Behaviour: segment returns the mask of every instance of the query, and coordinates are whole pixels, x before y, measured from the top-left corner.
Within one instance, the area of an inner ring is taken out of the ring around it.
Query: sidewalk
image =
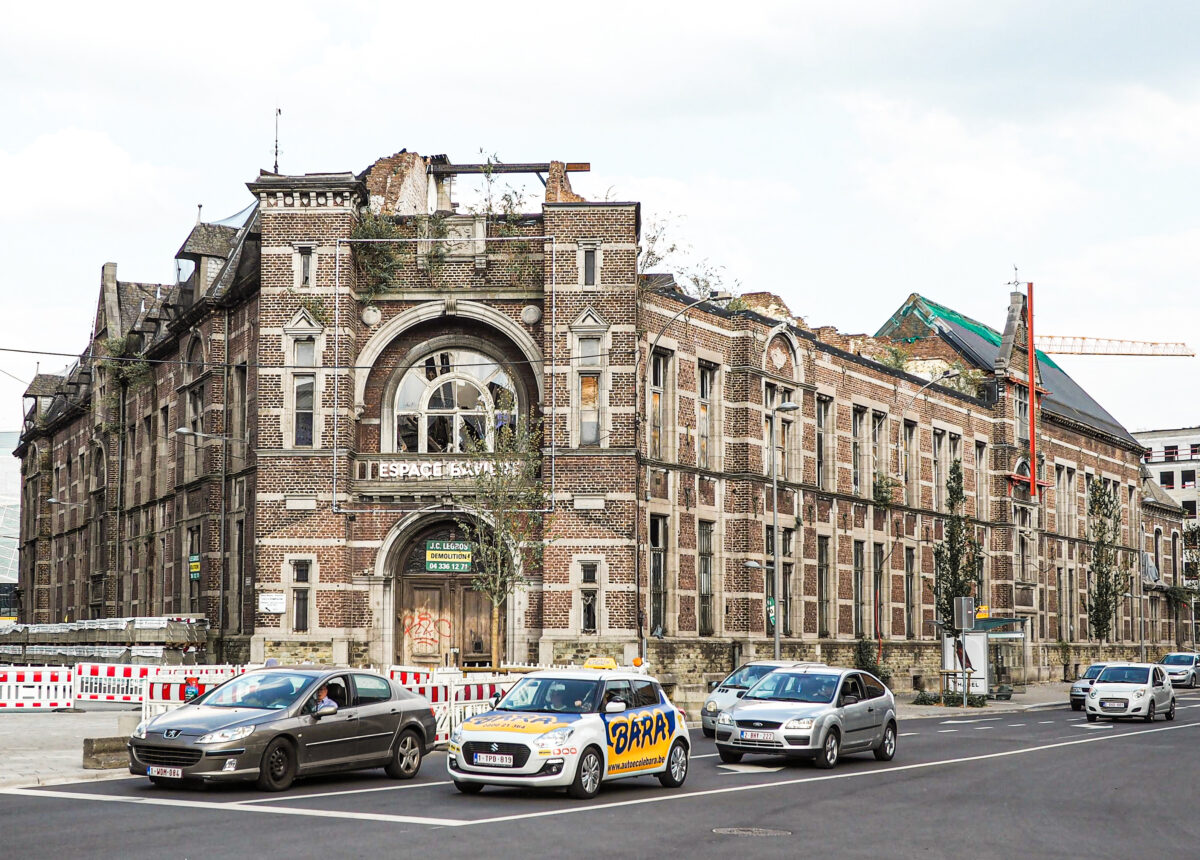
[[[922,706],[910,704],[916,696],[914,692],[896,693],[897,715],[901,721],[921,718],[992,714],[1058,707],[1068,708],[1070,683],[1060,682],[1029,685],[1023,693],[1014,692],[1010,700],[989,700],[984,708],[965,707]]]
[[[100,780],[129,775],[127,769],[85,770],[82,766],[83,739],[91,737],[111,737],[129,733],[132,727],[122,729],[120,723],[141,718],[138,710],[71,710],[54,712],[12,711],[5,710],[0,716],[0,787],[43,785],[90,780]]]

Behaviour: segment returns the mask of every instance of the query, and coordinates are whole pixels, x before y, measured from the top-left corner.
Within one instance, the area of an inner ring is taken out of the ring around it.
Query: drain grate
[[[716,834],[721,835],[740,837],[758,837],[762,836],[771,837],[787,836],[792,835],[792,832],[787,830],[753,827],[725,827],[721,828],[715,828],[711,831]]]

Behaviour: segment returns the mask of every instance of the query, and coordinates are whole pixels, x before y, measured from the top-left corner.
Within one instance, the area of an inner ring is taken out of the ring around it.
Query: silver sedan
[[[746,753],[811,758],[819,768],[833,768],[842,753],[873,751],[877,760],[888,761],[895,756],[897,732],[896,706],[892,693],[873,675],[859,670],[822,666],[782,668],[765,676],[741,696],[737,704],[722,712],[717,719],[715,740],[722,762],[737,763]]]

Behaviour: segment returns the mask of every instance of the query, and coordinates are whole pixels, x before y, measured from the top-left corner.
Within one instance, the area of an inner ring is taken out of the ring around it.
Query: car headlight
[[[784,729],[791,730],[807,730],[812,728],[815,721],[811,718],[797,718],[787,721],[784,725]]]
[[[725,725],[732,725],[733,721],[732,717],[727,713],[721,713],[717,720],[718,724]]]
[[[1089,698],[1093,699],[1097,698],[1099,694],[1097,689],[1093,687],[1088,694]]]
[[[456,744],[461,743],[462,735],[463,734],[461,725],[455,727],[450,736],[450,742]]]
[[[197,744],[209,744],[230,742],[240,740],[248,736],[253,732],[255,727],[252,725],[218,730],[204,735],[197,740]]]
[[[1133,693],[1134,698],[1143,698],[1146,694],[1146,688],[1138,688]]]
[[[708,700],[705,704],[704,708],[707,713],[712,714],[716,713],[719,709],[717,703],[713,700]]]
[[[535,745],[542,747],[561,745],[573,734],[573,728],[569,727],[561,727],[545,733],[538,737],[535,741]]]
[[[144,720],[139,723],[132,732],[131,737],[137,739],[145,739],[148,726],[150,722],[149,720]]]

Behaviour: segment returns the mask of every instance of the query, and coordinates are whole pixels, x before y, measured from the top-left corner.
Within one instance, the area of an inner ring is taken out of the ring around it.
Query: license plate
[[[1109,700],[1102,700],[1100,704],[1104,708],[1116,709],[1125,707],[1125,703],[1123,701]]]
[[[183,775],[181,768],[152,766],[147,768],[147,775],[149,776],[182,779]]]
[[[501,754],[490,754],[476,753],[473,761],[477,765],[485,765],[511,767],[513,764],[513,756]]]
[[[770,732],[746,731],[741,731],[741,739],[768,741],[774,739],[774,734]]]

